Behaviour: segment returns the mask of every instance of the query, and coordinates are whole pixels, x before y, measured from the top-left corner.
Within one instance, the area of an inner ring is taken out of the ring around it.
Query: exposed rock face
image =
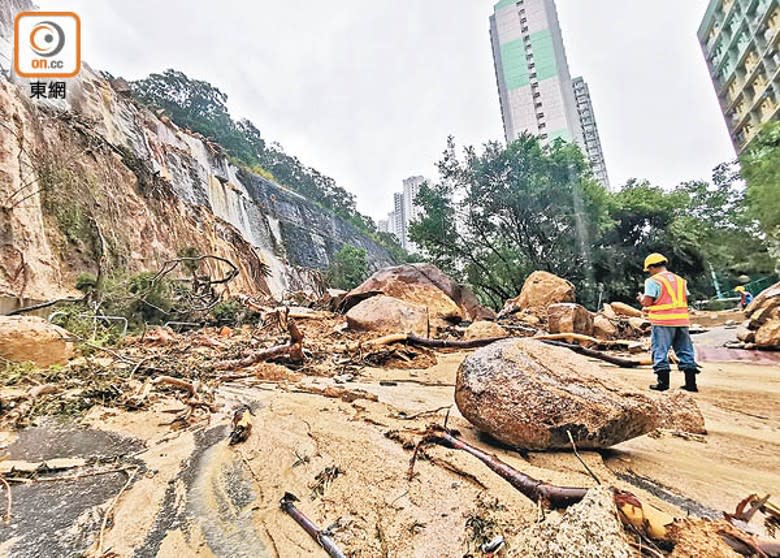
[[[473,323],[467,328],[464,334],[464,339],[468,340],[473,339],[481,339],[499,337],[504,337],[508,336],[508,332],[504,328],[492,321],[481,320]]]
[[[737,338],[746,343],[754,343],[757,347],[765,349],[780,349],[780,281],[759,293],[745,311],[747,319],[737,330]]]
[[[594,324],[592,314],[585,308],[579,304],[571,303],[559,303],[550,305],[547,308],[548,329],[550,333],[577,333],[587,335],[592,335]]]
[[[528,276],[519,294],[516,298],[508,300],[505,304],[499,315],[504,316],[526,309],[532,309],[539,310],[543,313],[550,304],[570,302],[575,302],[575,289],[573,284],[553,274],[543,271],[535,271]]]
[[[657,409],[650,398],[612,377],[607,377],[602,369],[585,358],[565,349],[547,345],[532,339],[510,339],[497,342],[478,350],[463,361],[457,375],[455,399],[461,414],[477,427],[505,443],[523,448],[540,450],[569,448],[568,430],[580,448],[605,448],[651,431],[656,427]]]
[[[425,307],[383,295],[377,295],[361,302],[349,310],[346,315],[347,322],[350,328],[355,330],[370,331],[381,333],[414,333],[421,336],[428,336],[428,314]]]
[[[593,334],[596,338],[608,340],[608,339],[612,339],[618,335],[618,328],[606,315],[598,314],[593,317]]]
[[[432,319],[460,320],[466,318],[473,320],[494,316],[492,311],[480,305],[474,294],[466,287],[458,285],[432,264],[406,264],[379,270],[360,285],[347,294],[344,301],[344,308],[348,309],[359,301],[379,293],[426,307]]]
[[[45,367],[55,364],[65,364],[74,354],[74,348],[72,342],[68,341],[70,334],[62,328],[51,324],[42,318],[22,316],[0,316],[0,357],[15,362],[32,362],[41,367]]]
[[[389,253],[352,225],[305,198],[259,176],[237,169],[218,145],[160,118],[117,90],[85,65],[80,75],[67,83],[67,101],[30,100],[26,80],[0,81],[0,121],[14,124],[0,129],[0,243],[0,296],[46,299],[72,294],[77,273],[97,271],[99,232],[106,238],[105,271],[122,270],[130,273],[155,269],[185,248],[224,257],[239,265],[241,276],[228,286],[238,292],[270,294],[279,299],[283,292],[314,286],[316,277],[310,270],[325,268],[343,244],[366,248],[370,265],[375,269],[393,263]]]

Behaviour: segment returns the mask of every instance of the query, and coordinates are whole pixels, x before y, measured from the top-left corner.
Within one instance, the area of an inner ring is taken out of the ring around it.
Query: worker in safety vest
[[[652,327],[652,348],[653,366],[658,382],[649,388],[658,391],[669,390],[670,368],[668,357],[668,350],[672,347],[679,361],[678,367],[685,375],[685,384],[683,389],[693,392],[698,391],[696,381],[699,368],[695,360],[694,350],[689,331],[690,322],[687,299],[687,281],[666,269],[668,261],[663,255],[656,253],[649,255],[644,262],[644,271],[649,273],[650,277],[645,281],[644,293],[640,293],[636,298],[647,311]]]

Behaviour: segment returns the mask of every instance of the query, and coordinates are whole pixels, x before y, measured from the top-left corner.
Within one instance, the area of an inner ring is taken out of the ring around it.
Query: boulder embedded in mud
[[[551,513],[541,522],[532,525],[524,531],[517,546],[521,551],[521,555],[537,558],[568,558],[572,557],[629,558],[636,555],[628,543],[621,523],[615,511],[614,495],[611,489],[600,486],[589,490],[581,502],[569,507],[564,513]]]
[[[74,347],[69,333],[62,328],[51,324],[41,317],[17,316],[0,316],[0,357],[15,362],[32,362],[38,366],[44,367],[56,364],[64,364],[74,356]]]
[[[480,339],[500,337],[507,337],[508,333],[504,328],[494,322],[485,320],[481,320],[473,323],[466,328],[464,335],[464,339],[468,340],[475,339]]]
[[[577,333],[587,335],[592,335],[594,325],[593,318],[590,312],[581,305],[573,303],[558,303],[547,306],[547,317],[548,329],[550,333]]]
[[[543,271],[535,271],[529,275],[524,284],[519,295],[507,301],[498,316],[505,316],[526,309],[532,309],[544,312],[549,305],[557,303],[575,302],[575,288],[572,283],[553,274]]]
[[[454,282],[433,264],[406,264],[380,270],[375,273],[362,284],[351,291],[345,297],[342,306],[343,310],[348,310],[362,300],[381,294],[426,307],[431,318],[437,318],[450,320],[495,318],[495,314],[489,309],[481,305],[471,290]]]
[[[593,319],[593,334],[596,338],[605,340],[612,339],[618,335],[618,328],[606,315],[600,314],[596,314]]]
[[[548,345],[534,339],[507,339],[484,347],[465,358],[458,371],[455,395],[456,404],[464,417],[477,427],[503,442],[514,446],[538,450],[571,448],[567,432],[571,434],[579,448],[605,448],[651,431],[656,427],[657,410],[651,398],[623,383],[586,358],[565,349]]]
[[[641,310],[627,304],[620,302],[611,302],[610,305],[611,309],[618,315],[627,317],[642,318],[643,315]]]
[[[407,302],[391,297],[383,295],[377,295],[361,302],[349,310],[346,315],[347,323],[350,329],[362,331],[373,331],[381,333],[414,333],[421,336],[428,336],[428,314],[425,307]]]

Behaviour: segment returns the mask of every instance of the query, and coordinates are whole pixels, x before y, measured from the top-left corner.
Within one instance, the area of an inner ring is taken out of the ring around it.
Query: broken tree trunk
[[[322,530],[304,515],[301,511],[297,509],[293,502],[300,501],[296,496],[288,492],[286,492],[280,502],[281,509],[295,520],[328,554],[332,558],[346,558],[346,556],[336,545],[327,530]]]
[[[541,342],[551,345],[568,348],[569,349],[580,354],[601,360],[618,366],[624,368],[634,368],[640,366],[643,362],[634,360],[617,357],[610,355],[608,355],[600,351],[586,348],[579,345],[560,341],[542,339]]]
[[[410,463],[409,477],[412,477],[414,464],[421,446],[428,444],[437,444],[448,448],[462,450],[477,458],[533,502],[545,504],[553,508],[565,508],[582,500],[588,490],[587,488],[557,486],[538,480],[515,469],[498,458],[483,451],[457,438],[454,433],[439,425],[431,425],[415,449]],[[635,527],[641,526],[648,536],[654,536],[668,542],[666,526],[675,519],[662,511],[641,502],[631,493],[616,491],[616,505],[620,511],[621,520]],[[736,531],[731,533],[720,533],[722,540],[737,553],[747,557],[757,555],[762,558],[780,558],[780,544],[774,541],[756,539],[747,534]]]
[[[300,362],[304,360],[303,346],[303,334],[297,326],[294,320],[291,318],[287,320],[287,326],[290,337],[290,341],[286,344],[272,347],[259,351],[241,359],[228,360],[220,362],[215,365],[215,369],[220,370],[228,370],[248,367],[260,362],[285,356],[291,361],[296,362]]]

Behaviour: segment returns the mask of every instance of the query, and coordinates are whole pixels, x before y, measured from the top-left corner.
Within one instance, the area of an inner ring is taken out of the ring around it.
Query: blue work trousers
[[[669,348],[673,348],[679,362],[678,366],[680,370],[698,370],[698,365],[695,360],[694,349],[688,327],[662,326],[652,325],[652,346],[653,368],[655,372],[667,372],[671,370],[668,357]]]

